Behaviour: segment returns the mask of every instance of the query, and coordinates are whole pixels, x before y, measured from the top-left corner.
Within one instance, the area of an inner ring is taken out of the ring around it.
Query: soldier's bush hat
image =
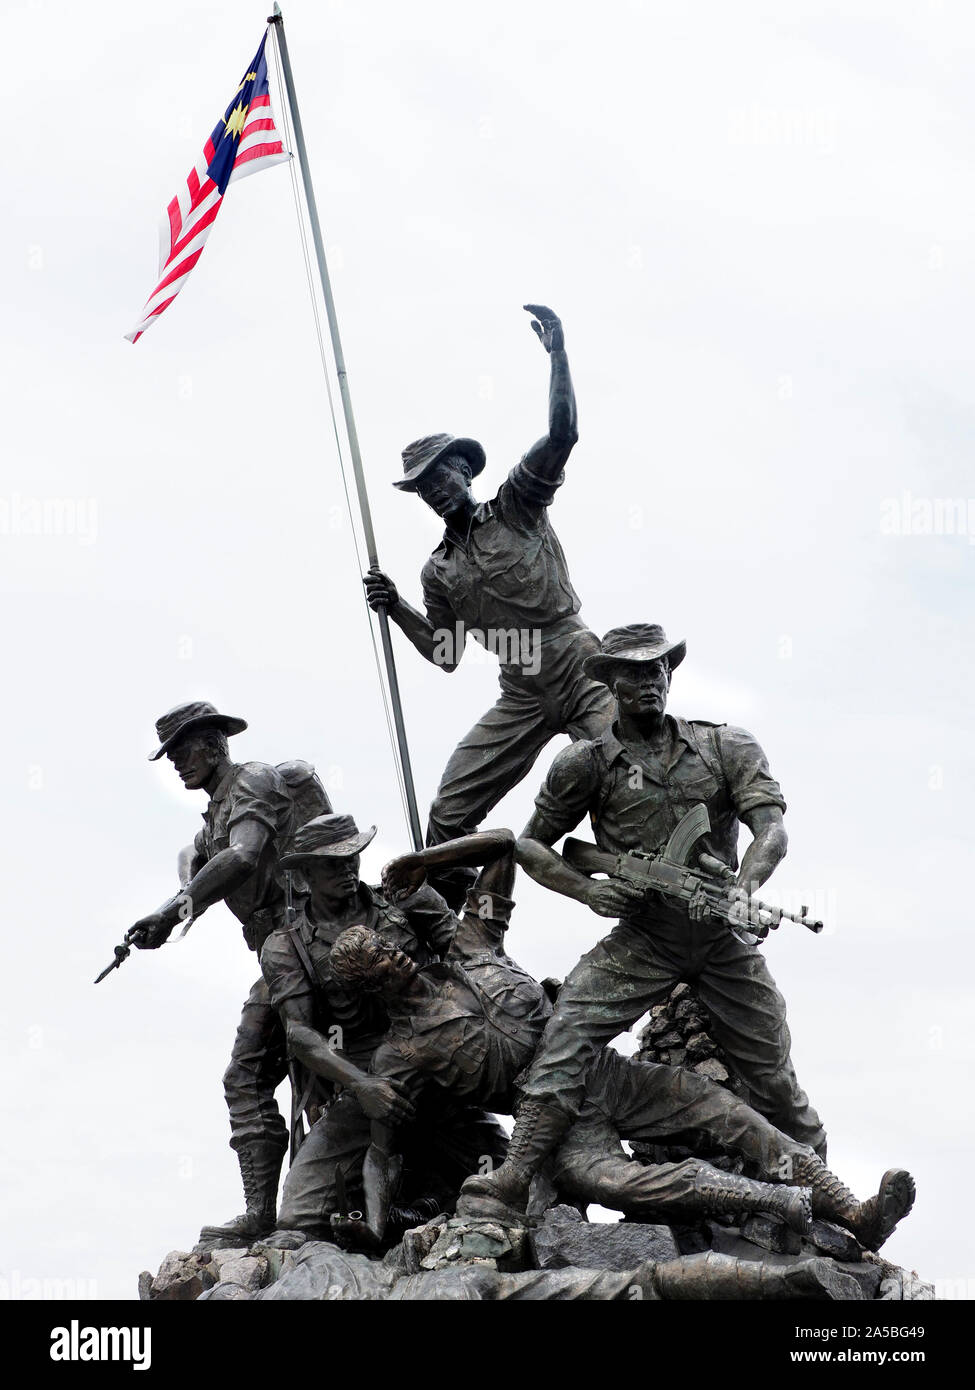
[[[442,456],[449,454],[459,454],[469,462],[472,477],[476,476],[483,470],[486,460],[485,452],[481,444],[470,438],[456,437],[448,433],[441,433],[425,437],[410,444],[402,452],[404,475],[402,479],[394,481],[394,486],[400,490],[414,491],[417,482]]]
[[[672,671],[686,656],[686,641],[669,642],[662,626],[655,624],[633,624],[612,629],[603,636],[600,651],[585,659],[582,670],[591,678],[605,684],[610,684],[613,670],[622,664],[641,664],[658,660],[666,655]]]
[[[353,817],[345,814],[329,814],[312,819],[299,828],[291,840],[287,853],[283,854],[279,861],[281,867],[288,868],[310,859],[351,857],[360,853],[372,840],[377,832],[376,826],[372,826],[366,831],[360,832]]]
[[[214,705],[205,701],[191,701],[174,707],[158,719],[155,724],[157,735],[161,741],[160,747],[149,756],[149,760],[156,760],[162,757],[174,743],[188,731],[208,727],[216,727],[228,735],[239,733],[248,727],[245,720],[219,713]]]

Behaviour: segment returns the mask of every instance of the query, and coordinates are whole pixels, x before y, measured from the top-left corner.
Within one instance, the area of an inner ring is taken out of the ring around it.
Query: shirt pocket
[[[531,565],[521,556],[513,555],[495,557],[481,568],[481,580],[485,589],[502,598],[511,599],[522,598],[532,581],[533,573]]]
[[[700,838],[690,850],[690,863],[695,864],[702,852],[713,854],[722,859],[726,858],[714,837],[717,831],[719,839],[723,839],[720,833],[722,827],[726,825],[729,807],[727,788],[713,775],[709,774],[682,781],[676,789],[678,794],[672,802],[673,818],[673,829],[695,806],[703,804],[707,808],[710,825],[710,831]],[[732,839],[731,854],[734,855],[734,844],[738,838],[736,832]]]
[[[700,774],[695,771],[695,775],[678,781],[675,788],[678,794],[678,798],[689,810],[698,804],[705,804],[708,808],[718,810],[722,797],[723,787],[711,772]]]
[[[488,1046],[483,1027],[465,1020],[461,1042],[454,1048],[451,1058],[452,1063],[460,1073],[466,1076],[474,1076],[483,1069],[487,1054]]]

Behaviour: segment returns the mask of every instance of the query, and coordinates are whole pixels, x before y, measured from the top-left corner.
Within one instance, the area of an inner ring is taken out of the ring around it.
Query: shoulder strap
[[[300,920],[294,926],[287,929],[311,983],[316,984],[321,983],[316,969],[308,952],[301,933],[301,925]]]
[[[611,790],[609,775],[610,765],[605,753],[601,736],[591,742],[599,773],[599,784],[595,809],[591,812],[591,819],[596,820],[602,813]]]

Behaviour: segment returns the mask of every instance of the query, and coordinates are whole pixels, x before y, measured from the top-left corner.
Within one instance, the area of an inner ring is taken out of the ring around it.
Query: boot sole
[[[888,1239],[900,1221],[909,1214],[913,1207],[916,1195],[916,1185],[911,1173],[901,1169],[891,1169],[882,1176],[878,1192],[877,1213],[874,1235],[875,1239],[871,1243],[871,1248],[876,1250]]]
[[[477,1193],[466,1193],[462,1192],[456,1201],[455,1214],[458,1218],[468,1218],[494,1220],[505,1226],[529,1228],[538,1222],[527,1215],[524,1209],[511,1206],[494,1197]]]
[[[790,1229],[801,1236],[807,1236],[811,1229],[813,1220],[812,1199],[812,1192],[810,1188],[799,1187],[791,1190],[800,1195],[791,1206],[791,1211],[782,1214],[787,1225]]]
[[[270,1225],[265,1228],[252,1232],[232,1231],[225,1228],[204,1226],[201,1230],[197,1244],[209,1249],[216,1248],[239,1248],[248,1247],[274,1231],[274,1226]]]

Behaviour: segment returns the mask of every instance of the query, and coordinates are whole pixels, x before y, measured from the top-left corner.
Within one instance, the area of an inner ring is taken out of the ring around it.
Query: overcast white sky
[[[746,725],[762,740],[789,802],[790,853],[768,893],[803,895],[830,923],[822,938],[785,927],[766,949],[789,1006],[797,1071],[829,1128],[832,1165],[864,1196],[894,1162],[916,1172],[918,1207],[887,1251],[928,1279],[975,1280],[965,1222],[954,1215],[972,1180],[972,630],[975,504],[961,534],[923,534],[925,503],[972,496],[975,167],[972,10],[961,2],[497,4],[292,2],[284,9],[384,565],[411,599],[440,527],[419,501],[391,489],[406,442],[439,429],[477,436],[489,452],[478,495],[488,496],[545,425],[547,363],[520,305],[540,300],[562,314],[579,400],[581,435],[553,513],[591,627],[659,620],[690,649],[671,691],[675,712]],[[195,832],[206,797],[184,792],[168,764],[149,765],[155,717],[181,699],[205,697],[251,722],[232,747],[237,758],[314,760],[340,808],[381,829],[363,864],[370,879],[405,842],[301,262],[288,168],[279,167],[233,186],[200,263],[177,302],[135,347],[123,342],[155,280],[157,220],[227,102],[262,33],[263,5],[105,0],[96,13],[61,0],[10,0],[5,80],[13,123],[4,151],[2,364],[6,445],[0,532],[8,648],[2,754],[6,948],[0,1292],[55,1278],[104,1297],[134,1296],[136,1274],[242,1207],[220,1081],[255,962],[223,907],[210,912],[180,945],[134,959],[96,990],[91,982],[130,923],[174,890],[176,852]],[[425,808],[455,741],[496,697],[493,664],[471,659],[449,680],[395,637],[420,799]],[[520,881],[510,950],[538,975],[563,975],[604,930],[587,910]],[[558,739],[491,820],[521,828]],[[31,504],[60,503],[77,526],[31,533]]]

